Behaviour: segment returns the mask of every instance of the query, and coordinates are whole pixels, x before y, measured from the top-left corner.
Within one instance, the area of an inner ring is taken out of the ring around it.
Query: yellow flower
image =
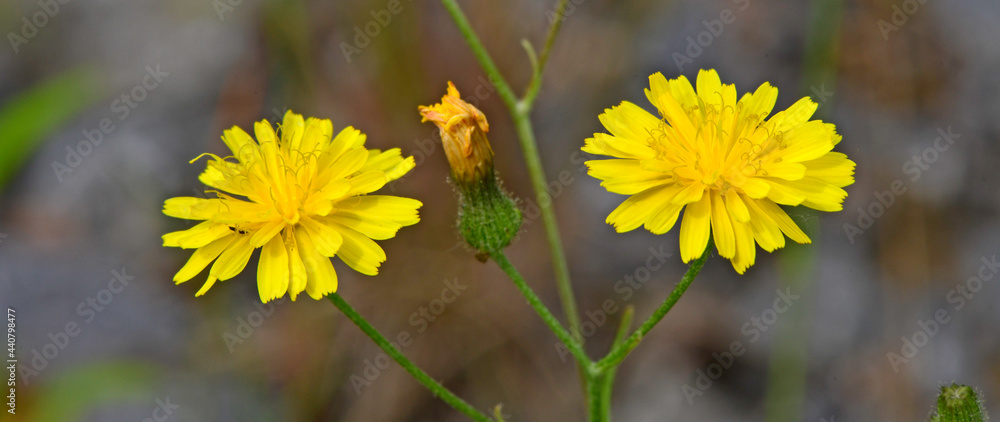
[[[176,197],[165,201],[163,214],[178,218],[204,221],[189,229],[163,235],[164,246],[196,249],[189,261],[173,278],[178,284],[191,279],[214,261],[206,282],[195,296],[203,295],[216,281],[229,279],[242,272],[255,248],[261,248],[257,274],[259,295],[263,302],[282,297],[287,292],[293,300],[303,291],[316,300],[337,290],[337,276],[329,258],[337,256],[354,270],[374,276],[387,255],[372,239],[383,240],[393,237],[401,227],[419,222],[417,210],[422,204],[415,199],[367,194],[402,176],[414,167],[413,157],[402,158],[399,148],[382,151],[364,148],[365,135],[349,126],[334,137],[331,121],[312,118],[304,121],[301,115],[287,112],[279,129],[280,137],[265,119],[255,124],[256,142],[238,126],[225,131],[222,138],[234,155],[223,159],[213,154],[199,180],[216,190],[217,198]]]
[[[617,159],[588,161],[589,174],[604,181],[600,184],[610,192],[632,195],[608,216],[607,220],[619,233],[643,226],[654,234],[666,233],[675,225],[681,211],[685,210],[679,237],[682,261],[688,262],[702,254],[712,233],[719,255],[731,260],[737,272],[742,273],[755,262],[755,242],[769,252],[784,246],[786,236],[800,243],[810,243],[809,239],[779,205],[801,205],[823,211],[840,211],[847,194],[842,188],[853,183],[854,163],[841,153],[831,151],[841,139],[832,124],[810,119],[818,105],[804,97],[787,109],[768,118],[777,99],[777,89],[766,83],[738,100],[734,85],[723,85],[715,70],[701,70],[698,75],[696,91],[684,76],[668,81],[660,72],[650,76],[650,88],[645,91],[648,99],[658,110],[660,118],[627,101],[608,110],[598,117],[610,134],[598,133],[586,141],[583,151],[593,154],[608,155]]]

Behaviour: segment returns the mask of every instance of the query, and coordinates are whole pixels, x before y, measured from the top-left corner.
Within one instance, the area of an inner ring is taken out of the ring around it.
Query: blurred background
[[[287,109],[332,120],[336,130],[351,124],[368,135],[369,148],[399,148],[416,158],[417,168],[383,191],[423,200],[422,222],[381,243],[389,257],[377,277],[362,276],[336,261],[342,295],[385,334],[426,371],[482,410],[502,403],[508,421],[578,421],[585,417],[576,367],[555,349],[556,340],[494,264],[481,264],[456,236],[456,200],[435,126],[421,123],[416,106],[438,102],[449,80],[488,116],[498,169],[511,193],[522,199],[527,221],[508,254],[555,313],[561,315],[544,233],[509,115],[439,2],[426,0],[358,1],[234,0],[126,1],[0,1],[0,302],[16,310],[19,421],[458,421],[466,419],[424,390],[327,302],[306,299],[259,304],[253,268],[196,299],[203,276],[176,287],[171,280],[191,252],[161,246],[161,234],[190,226],[160,213],[165,198],[206,194],[197,177],[205,164],[187,162],[203,152],[224,153],[221,131],[263,119],[278,121]],[[976,386],[994,415],[1000,414],[1000,289],[996,277],[1000,240],[997,137],[1000,132],[1000,3],[986,0],[647,1],[571,0],[532,116],[567,251],[591,356],[605,354],[625,306],[633,306],[640,322],[664,299],[686,269],[677,252],[677,229],[659,237],[642,230],[619,235],[603,220],[625,197],[605,192],[584,170],[583,139],[604,130],[596,116],[625,99],[652,110],[642,93],[652,72],[694,78],[699,68],[714,68],[742,94],[767,81],[780,88],[777,111],[808,95],[820,104],[817,117],[835,123],[844,140],[838,147],[859,165],[842,213],[789,210],[811,236],[813,245],[759,253],[756,265],[740,277],[725,260],[714,256],[683,299],[619,369],[613,405],[616,421],[925,421],[940,385],[954,381]],[[556,1],[519,0],[460,3],[510,83],[520,92],[531,75],[521,39],[541,45]],[[457,293],[457,300],[443,304],[444,290]]]

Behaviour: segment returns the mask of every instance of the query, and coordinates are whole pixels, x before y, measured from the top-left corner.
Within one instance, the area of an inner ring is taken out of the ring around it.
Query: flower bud
[[[450,81],[447,93],[439,104],[418,107],[424,121],[432,121],[439,128],[444,150],[450,166],[452,179],[459,192],[459,228],[464,238],[470,245],[486,254],[504,249],[517,233],[522,220],[521,213],[512,199],[503,191],[500,179],[496,176],[493,163],[493,153],[486,134],[489,128],[485,115],[474,106],[462,100],[458,91]]]
[[[931,418],[931,422],[983,422],[987,420],[986,413],[980,400],[976,392],[969,386],[954,384],[941,387],[941,392],[938,398],[936,410]]]

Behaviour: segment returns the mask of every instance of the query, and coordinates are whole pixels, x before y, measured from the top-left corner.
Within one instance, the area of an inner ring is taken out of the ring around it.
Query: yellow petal
[[[682,137],[685,142],[692,143],[697,132],[690,118],[679,102],[672,95],[664,95],[658,99],[656,103],[659,110],[670,126],[677,130],[675,133]]]
[[[709,195],[705,195],[697,202],[688,204],[685,209],[680,231],[679,243],[682,260],[686,263],[696,258],[700,257],[706,248],[710,233],[711,205]]]
[[[368,159],[368,152],[363,148],[354,148],[338,156],[335,160],[331,160],[332,156],[328,155],[324,155],[318,163],[320,169],[315,180],[315,185],[319,190],[330,183],[334,183],[340,179],[347,177],[359,171]]]
[[[613,225],[618,233],[629,231],[643,225],[653,213],[657,212],[666,204],[670,204],[670,200],[682,187],[675,185],[668,185],[649,189],[634,195],[630,197],[612,211],[606,220],[607,223]]]
[[[784,247],[785,243],[785,238],[777,224],[758,206],[754,200],[746,200],[745,203],[751,216],[749,224],[755,240],[768,252]]]
[[[738,186],[748,197],[758,199],[766,197],[771,187],[769,183],[759,178],[753,177],[743,179],[743,183]]]
[[[337,255],[342,261],[355,270],[363,274],[370,275],[377,275],[379,265],[386,260],[386,256],[383,250],[372,240],[355,230],[345,226],[337,224],[332,224],[333,228],[339,232],[343,237],[343,243]]]
[[[208,199],[204,198],[188,197],[176,197],[165,200],[164,204],[163,213],[168,216],[185,219],[201,220],[205,220],[210,218],[224,209],[221,199],[213,198]]]
[[[409,157],[403,158],[399,148],[394,148],[383,152],[376,149],[369,150],[369,154],[366,162],[357,172],[377,171],[381,171],[385,173],[388,181],[396,180],[404,175],[416,166],[413,157]]]
[[[641,143],[648,143],[647,140],[650,136],[650,132],[660,126],[661,120],[635,104],[624,100],[620,105],[607,109],[598,117],[605,128],[617,137],[629,139]]]
[[[791,181],[802,179],[805,175],[806,171],[806,167],[801,163],[783,162],[764,165],[760,173],[763,176],[774,178],[778,178]]]
[[[654,158],[655,153],[648,143],[627,138],[617,137],[602,133],[595,133],[593,138],[588,139],[583,151],[593,154],[607,155],[618,158],[631,158],[635,159]]]
[[[307,277],[305,289],[308,295],[314,299],[319,299],[326,295],[334,292],[337,287],[337,277],[330,259],[322,255],[317,251],[312,242],[311,237],[306,231],[297,231],[296,236],[298,240],[300,248],[299,247],[301,257],[306,270]]]
[[[675,101],[681,105],[683,109],[690,109],[699,105],[697,96],[691,84],[687,78],[682,75],[675,79],[668,80],[659,72],[649,76],[650,88],[645,91],[648,100],[659,109],[662,109],[659,99],[666,94],[673,97]]]
[[[216,277],[220,280],[227,280],[239,274],[245,267],[254,249],[250,244],[250,236],[244,235],[237,235],[233,241],[219,257],[213,265],[210,271],[210,276]]]
[[[756,207],[773,221],[785,235],[799,243],[804,244],[811,243],[810,239],[778,205],[771,201],[766,199],[752,201],[751,204]]]
[[[743,274],[748,268],[754,264],[755,260],[756,248],[752,231],[749,224],[733,221],[733,228],[735,236],[736,246],[736,251],[734,256],[731,261],[734,268],[739,274]]]
[[[242,174],[239,164],[220,160],[212,160],[207,163],[205,171],[199,176],[199,180],[206,185],[237,195],[246,196],[253,196],[254,194],[252,185],[248,178]]]
[[[300,151],[307,156],[327,147],[331,141],[332,131],[332,124],[330,120],[313,118],[311,117],[305,121],[305,127],[300,146]]]
[[[232,242],[236,236],[233,235],[218,239],[202,247],[198,248],[187,262],[176,274],[173,279],[178,284],[185,282],[189,280],[198,274],[221,254]]]
[[[773,109],[778,95],[778,89],[765,82],[746,100],[745,107],[741,112],[747,116],[756,116],[757,121],[764,121]]]
[[[730,217],[727,212],[721,196],[716,192],[706,196],[710,197],[711,207],[711,227],[712,235],[715,240],[715,244],[721,256],[725,258],[732,258],[736,252],[736,241]]]
[[[653,187],[666,184],[672,179],[670,175],[657,171],[652,171],[642,168],[639,160],[629,159],[610,159],[606,160],[590,160],[585,163],[589,169],[587,174],[604,181],[600,184],[610,192],[631,195]]]
[[[778,203],[786,205],[802,205],[822,211],[833,212],[842,210],[842,204],[848,193],[843,189],[830,184],[818,178],[807,177],[796,181],[770,180],[772,187],[771,192],[768,197]],[[798,202],[793,202],[788,199],[798,200]]]
[[[288,291],[291,298],[294,301],[299,293],[304,290],[308,279],[307,271],[301,256],[298,243],[297,236],[296,237],[294,231],[290,230],[284,232],[284,243],[289,261],[289,276]]]
[[[685,207],[682,205],[677,205],[670,203],[662,204],[660,209],[651,215],[645,223],[645,228],[654,234],[662,234],[668,232],[675,224],[680,214],[680,211]]]
[[[797,126],[783,134],[783,143],[788,147],[775,153],[775,154],[786,162],[798,162],[816,159],[821,157],[831,150],[834,145],[825,124],[819,121],[813,121]]]
[[[328,184],[322,189],[312,193],[302,206],[302,209],[306,214],[323,216],[328,214],[334,210],[334,202],[339,200],[347,195],[351,188],[351,182],[346,179],[337,179]]]
[[[351,186],[346,196],[350,196],[369,193],[382,188],[387,183],[387,179],[384,173],[379,171],[370,171],[372,172],[360,173],[350,178]]]
[[[215,283],[218,279],[216,276],[210,273],[206,281],[203,285],[195,294],[196,297],[199,297],[205,294]]]
[[[208,221],[206,221],[186,230],[173,232],[163,235],[163,246],[170,247],[179,247],[187,249],[194,248],[199,248],[208,244],[218,239],[233,233],[229,226]]]
[[[418,209],[423,205],[420,201],[413,199],[393,196],[377,195],[367,195],[348,198],[338,202],[335,215],[348,218],[371,220],[375,225],[382,221],[400,226],[408,226],[419,222]],[[373,238],[378,239],[377,237],[368,235]]]
[[[799,190],[791,188],[789,185],[780,180],[772,179],[766,179],[770,186],[770,188],[768,192],[767,199],[779,204],[793,206],[800,205],[805,200],[805,196],[803,192]]]
[[[819,104],[814,102],[808,97],[803,97],[787,109],[777,113],[768,121],[769,126],[772,126],[774,131],[783,132],[808,121],[810,117],[814,114]]]
[[[343,242],[342,235],[333,228],[328,225],[325,218],[319,217],[322,221],[309,217],[303,217],[300,223],[303,229],[308,230],[314,245],[319,253],[327,257],[333,257],[340,248]]]
[[[243,163],[251,163],[259,160],[260,156],[257,145],[250,136],[241,128],[235,126],[230,129],[225,131],[222,138],[224,142],[230,149],[235,157]]]
[[[723,100],[721,96],[722,86],[720,78],[717,72],[713,69],[700,69],[697,78],[697,94],[705,104],[721,104]]]
[[[274,236],[262,247],[258,267],[257,279],[260,299],[264,303],[282,296],[287,292],[289,281],[289,260],[282,236]]]
[[[284,116],[281,128],[281,143],[282,147],[291,150],[299,151],[301,146],[301,142],[304,134],[305,126],[304,120],[302,116],[289,110]]]
[[[281,219],[276,219],[268,222],[261,228],[256,231],[252,236],[250,242],[251,247],[257,248],[262,246],[273,238],[286,226],[286,222]]]
[[[365,135],[353,127],[348,126],[342,130],[332,139],[330,143],[324,151],[325,154],[329,154],[332,159],[336,159],[343,153],[352,149],[363,145],[365,141]]]
[[[844,187],[854,183],[854,172],[856,164],[852,161],[848,159],[846,155],[838,152],[829,152],[819,158],[813,160],[802,162],[806,169],[805,176],[812,177],[823,180],[837,187]]]
[[[703,198],[706,188],[706,187],[701,181],[696,181],[689,184],[672,199],[673,204],[682,205],[692,203],[698,201]]]
[[[725,195],[725,203],[728,213],[732,216],[735,221],[744,223],[750,220],[749,212],[739,193],[737,193],[735,189],[728,189]]]

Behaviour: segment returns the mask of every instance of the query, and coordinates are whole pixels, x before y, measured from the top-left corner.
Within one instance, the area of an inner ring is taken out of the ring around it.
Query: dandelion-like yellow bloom
[[[702,70],[698,74],[696,91],[684,76],[668,81],[660,72],[650,76],[650,88],[645,90],[648,99],[658,110],[660,118],[627,101],[598,116],[610,134],[598,133],[586,141],[583,152],[611,156],[617,159],[587,161],[589,174],[604,181],[600,184],[610,192],[631,195],[607,217],[607,222],[623,233],[643,226],[652,233],[661,234],[671,230],[684,209],[679,238],[682,261],[687,262],[703,254],[711,233],[720,256],[730,259],[737,272],[742,273],[755,262],[756,243],[769,252],[784,246],[786,236],[800,243],[809,243],[810,239],[778,205],[801,205],[823,211],[840,211],[847,194],[842,188],[852,184],[855,164],[845,154],[830,151],[841,139],[832,124],[810,119],[818,105],[808,98],[802,98],[787,109],[767,118],[774,106],[779,91],[767,83],[738,99],[734,85],[723,85],[715,70]]]
[[[316,300],[337,290],[337,276],[329,258],[337,256],[350,267],[365,275],[375,275],[387,255],[373,240],[391,239],[401,227],[417,224],[420,201],[408,198],[367,194],[404,175],[415,166],[412,156],[403,159],[398,148],[383,151],[364,148],[365,135],[349,126],[334,136],[331,120],[311,118],[304,121],[301,115],[287,112],[277,133],[265,119],[255,124],[256,141],[238,126],[225,131],[222,138],[234,155],[223,159],[213,154],[199,180],[216,190],[217,198],[180,197],[168,199],[164,205],[164,213],[172,217],[204,221],[189,229],[163,235],[164,246],[196,249],[189,261],[173,278],[178,284],[191,279],[214,261],[206,282],[195,296],[203,295],[216,281],[229,279],[242,272],[255,248],[261,248],[257,276],[260,299],[264,302],[289,294],[293,300],[303,291]]]

